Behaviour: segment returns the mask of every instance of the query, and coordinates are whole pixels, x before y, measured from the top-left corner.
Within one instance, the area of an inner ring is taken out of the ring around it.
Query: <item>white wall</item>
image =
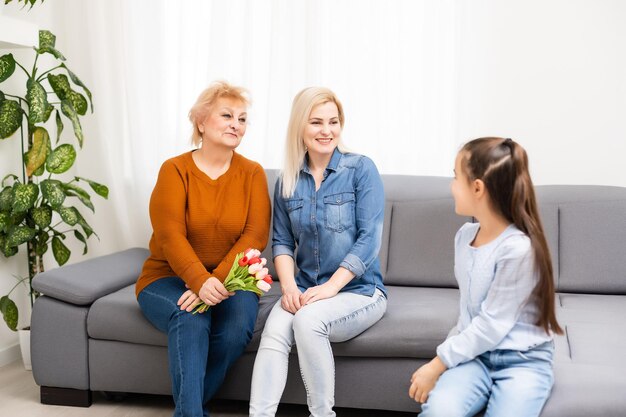
[[[451,140],[457,147],[468,139],[489,135],[509,136],[517,140],[528,150],[533,177],[536,184],[601,184],[626,186],[622,160],[626,152],[626,37],[626,2],[619,0],[461,0],[454,2],[457,31],[456,85],[451,89],[457,102],[456,111],[449,117],[457,132]],[[1,13],[35,22],[57,34],[57,46],[67,55],[72,67],[91,87],[97,102],[105,101],[106,88],[97,77],[88,80],[84,74],[94,74],[89,54],[83,53],[88,33],[73,33],[67,22],[80,20],[90,9],[89,3],[73,0],[47,1],[28,12],[13,4],[0,7]],[[115,199],[124,199],[124,185],[112,184],[112,201],[103,202],[94,196],[97,213],[92,223],[100,235],[102,241],[91,240],[89,257],[147,242],[148,236],[128,236],[127,231],[111,226],[111,219],[115,219]],[[389,155],[420,151],[417,138],[415,149],[395,149],[392,141],[386,140],[385,155],[378,151],[373,155],[382,173],[452,173],[454,150],[435,159],[440,167],[410,166],[399,167]],[[373,99],[372,106],[388,106],[379,112],[374,108],[370,114],[351,116],[350,126],[372,123],[371,115],[384,114],[379,122],[401,127],[407,118],[418,117],[407,113],[407,103]],[[95,179],[104,177],[102,160],[117,155],[101,155],[91,141],[107,138],[89,138],[78,160],[77,169],[86,176]],[[26,274],[24,254],[7,260],[0,257],[0,294],[4,294],[12,285],[11,273]],[[17,141],[0,141],[0,176],[13,169]],[[94,116],[85,119],[84,130],[92,133],[107,118],[98,107]],[[17,337],[0,325],[0,353],[16,343]],[[365,149],[383,149],[377,137],[358,137]],[[148,225],[145,205],[128,214],[144,225]],[[276,166],[275,155],[266,151],[258,159],[266,165]],[[365,96],[344,98],[345,106],[357,100],[370,99]],[[84,260],[76,253],[69,262]],[[136,155],[135,163],[141,163],[142,155]],[[120,7],[121,3],[111,2],[111,7]],[[387,25],[393,24],[393,19],[385,19]],[[413,92],[406,91],[408,101]],[[263,113],[256,118],[269,117]]]
[[[618,0],[529,0],[523,1],[474,0],[462,3],[459,78],[458,140],[462,141],[468,138],[490,135],[507,136],[518,140],[527,150],[535,184],[600,184],[626,186],[623,159],[626,152],[626,35],[626,2]]]

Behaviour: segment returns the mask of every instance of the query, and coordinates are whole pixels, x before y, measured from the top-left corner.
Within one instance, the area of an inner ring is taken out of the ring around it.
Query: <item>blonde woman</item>
[[[143,313],[154,326],[168,335],[169,368],[175,405],[174,416],[208,416],[208,403],[220,386],[230,365],[241,355],[252,336],[258,309],[258,298],[254,293],[246,291],[229,293],[222,284],[237,254],[251,247],[262,250],[267,243],[270,218],[270,204],[265,173],[260,165],[234,152],[246,132],[248,100],[244,89],[218,81],[202,92],[189,114],[193,129],[192,140],[199,148],[168,160],[162,165],[150,202],[150,216],[153,228],[150,244],[150,255],[136,284],[136,294]],[[201,300],[212,307],[206,313],[193,315],[191,311]]]
[[[333,92],[325,88],[311,87],[300,92],[294,99],[288,128],[284,168],[276,186],[274,198],[273,256],[282,291],[281,301],[275,305],[266,323],[253,369],[250,416],[274,416],[286,382],[289,355],[292,345],[296,343],[301,372],[307,392],[307,402],[312,416],[334,416],[334,362],[330,342],[342,342],[357,336],[378,321],[384,314],[387,302],[378,259],[384,215],[384,194],[381,178],[373,162],[365,156],[346,152],[341,141],[344,116],[342,105]]]

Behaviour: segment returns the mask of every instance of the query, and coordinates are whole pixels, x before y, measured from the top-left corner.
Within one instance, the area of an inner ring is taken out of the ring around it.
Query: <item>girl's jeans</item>
[[[381,291],[377,289],[372,297],[348,292],[342,292],[331,298],[318,301],[301,308],[295,315],[284,310],[279,301],[273,308],[266,322],[253,370],[250,405],[250,417],[274,416],[286,383],[289,355],[292,345],[296,342],[300,368],[307,394],[307,401],[310,413],[315,417],[336,416],[333,410],[335,381],[334,368],[334,360],[330,342],[341,342],[354,338],[381,319],[386,309],[387,300]]]
[[[548,342],[527,351],[499,350],[487,352],[472,360],[444,372],[422,407],[419,417],[427,417],[444,416],[449,417],[474,416],[486,406],[485,417],[505,416],[510,417],[528,417],[539,416],[553,385],[553,375],[552,366],[554,347],[553,342]]]
[[[208,416],[208,403],[220,386],[230,365],[242,354],[252,336],[258,310],[258,298],[256,294],[246,291],[238,291],[232,296],[211,308],[203,314],[194,314],[180,310],[177,301],[187,289],[183,280],[177,277],[170,277],[157,280],[142,290],[137,300],[144,314],[153,325],[168,335],[168,348],[169,368],[175,405],[174,417],[192,416],[197,417]]]

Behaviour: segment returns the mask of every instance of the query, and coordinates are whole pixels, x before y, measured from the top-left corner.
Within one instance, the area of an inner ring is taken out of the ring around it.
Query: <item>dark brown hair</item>
[[[535,260],[535,268],[539,275],[539,279],[533,291],[533,295],[539,308],[539,316],[536,324],[544,329],[548,334],[550,330],[560,335],[563,331],[556,319],[554,300],[555,291],[551,258],[545,235],[538,211],[534,188],[529,172],[527,155],[523,147],[512,140],[494,137],[486,137],[473,140],[464,145],[461,151],[462,157],[461,164],[470,181],[478,179],[482,180],[490,197],[493,208],[530,238]]]

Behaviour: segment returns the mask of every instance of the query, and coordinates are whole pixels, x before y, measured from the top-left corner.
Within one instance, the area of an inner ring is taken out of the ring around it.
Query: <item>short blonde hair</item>
[[[193,131],[191,136],[191,140],[194,145],[198,146],[202,139],[202,135],[198,127],[199,123],[205,120],[217,100],[223,98],[230,98],[241,102],[247,106],[250,106],[249,92],[245,88],[231,85],[225,81],[215,81],[207,88],[201,92],[191,109],[188,116],[193,127]]]
[[[310,116],[311,112],[315,106],[329,102],[335,103],[338,109],[338,115],[341,128],[343,129],[345,117],[342,105],[338,98],[330,89],[323,87],[308,87],[299,92],[294,98],[292,105],[291,114],[287,131],[285,151],[285,159],[282,172],[282,195],[285,199],[291,197],[294,193],[299,176],[300,169],[305,157],[306,149],[304,143],[303,134],[306,122]],[[345,148],[340,138],[337,145],[341,152],[345,152]]]

